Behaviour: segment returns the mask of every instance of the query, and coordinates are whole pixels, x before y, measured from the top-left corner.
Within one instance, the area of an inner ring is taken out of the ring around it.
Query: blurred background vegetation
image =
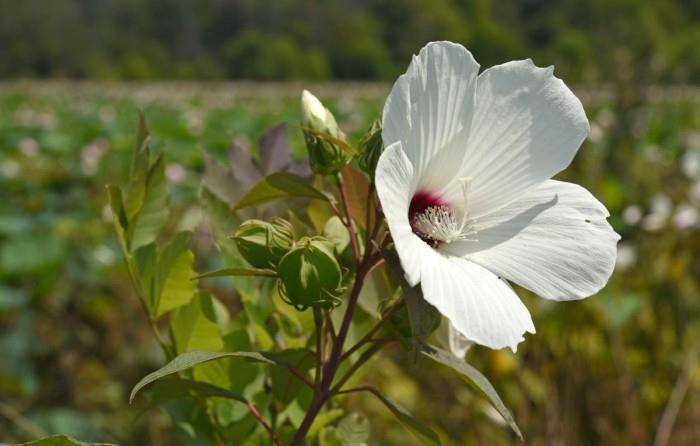
[[[465,43],[483,67],[529,56],[540,66],[551,64],[583,100],[591,122],[591,134],[570,169],[559,177],[585,185],[610,208],[612,225],[622,235],[616,271],[609,285],[596,298],[557,305],[522,293],[538,329],[515,353],[474,348],[469,359],[491,379],[513,412],[529,444],[700,444],[700,376],[697,358],[700,345],[700,147],[700,3],[665,0],[522,1],[454,0],[261,1],[189,0],[0,0],[0,132],[0,442],[15,443],[54,432],[127,445],[187,444],[157,409],[136,417],[142,407],[127,405],[128,390],[144,375],[163,364],[127,278],[106,206],[105,184],[125,181],[138,111],[144,109],[157,147],[164,151],[179,218],[196,218],[195,198],[204,168],[204,150],[223,161],[233,140],[255,152],[258,138],[272,125],[285,120],[295,154],[305,156],[298,124],[298,95],[304,86],[328,103],[345,131],[357,139],[380,111],[391,81],[406,68],[412,54],[430,40],[448,39]],[[512,444],[517,442],[487,404],[452,374],[395,349],[371,364],[364,376],[458,444]],[[374,445],[416,444],[385,411],[367,398],[352,396],[347,404],[371,417]],[[297,81],[293,83],[198,82],[225,79]],[[213,255],[210,247],[197,245],[200,263]],[[236,302],[233,288],[218,290],[225,302]],[[314,83],[339,80],[376,82]]]
[[[571,82],[598,82],[618,79],[663,82],[700,82],[700,61],[696,54],[700,45],[700,2],[677,0],[432,0],[429,5],[419,0],[278,0],[271,2],[251,0],[26,0],[22,1],[0,0],[0,77],[14,77],[147,80],[164,79],[336,80],[340,79],[391,80],[403,71],[412,54],[430,40],[444,39],[465,43],[486,67],[510,59],[532,57],[541,65],[556,64],[559,74]]]

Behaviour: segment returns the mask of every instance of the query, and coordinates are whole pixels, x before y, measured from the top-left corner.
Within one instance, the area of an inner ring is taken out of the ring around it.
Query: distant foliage
[[[571,0],[434,0],[429,3],[419,0],[351,0],[326,1],[282,0],[271,2],[244,0],[154,0],[132,1],[100,0],[27,0],[20,2],[0,0],[0,16],[0,78],[45,77],[108,79],[202,79],[309,80],[342,79],[388,80],[398,75],[408,57],[428,41],[444,39],[464,43],[486,67],[516,58],[533,57],[539,65],[556,64],[558,73],[571,82],[700,82],[700,63],[695,55],[700,44],[700,7],[680,0],[594,0],[586,2]]]

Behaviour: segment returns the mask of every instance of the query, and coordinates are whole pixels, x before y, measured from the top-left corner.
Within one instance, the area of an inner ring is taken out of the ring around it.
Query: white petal
[[[469,51],[460,45],[449,42],[433,42],[426,45],[413,59],[406,73],[396,81],[385,104],[383,112],[383,139],[386,147],[399,140],[406,154],[414,167],[419,186],[434,189],[444,187],[456,173],[461,165],[472,120],[476,82],[479,66]]]
[[[430,251],[435,255],[433,250],[412,232],[408,216],[409,207],[413,194],[412,184],[414,177],[414,170],[410,161],[402,149],[400,142],[396,142],[385,149],[378,162],[375,174],[376,187],[378,196],[405,273],[406,279],[411,286],[415,286],[420,280],[423,259],[426,257],[420,254]]]
[[[472,177],[467,204],[472,217],[479,217],[507,204],[532,187],[548,179],[568,166],[589,130],[589,124],[581,103],[562,81],[553,76],[553,68],[538,68],[529,60],[511,62],[485,70],[478,78],[474,116],[466,154],[459,177]],[[461,200],[459,184],[455,182],[446,194],[453,200]]]
[[[464,359],[468,350],[475,344],[458,331],[447,318],[443,318],[436,334],[439,342],[455,356],[460,359]]]
[[[434,254],[429,262],[424,262],[424,269],[421,275],[421,286],[425,299],[437,308],[443,315],[447,317],[455,328],[468,339],[485,346],[496,349],[508,347],[515,351],[518,343],[524,340],[523,334],[527,332],[534,333],[535,331],[529,312],[510,286],[485,268],[461,258],[443,256],[431,250]]]
[[[605,285],[614,268],[616,256],[616,244],[620,238],[606,220],[609,215],[607,209],[584,188],[571,183],[549,180],[531,190],[511,204],[479,220],[476,237],[479,241],[454,243],[444,248],[454,255],[458,253],[503,277],[533,291],[543,297],[555,300],[572,300],[584,298],[597,292]]]

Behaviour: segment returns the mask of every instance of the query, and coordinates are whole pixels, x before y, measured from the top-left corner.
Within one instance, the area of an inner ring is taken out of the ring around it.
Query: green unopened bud
[[[316,173],[325,175],[336,173],[346,165],[351,159],[351,150],[344,133],[340,130],[332,113],[312,94],[304,89],[301,99],[302,119],[302,128],[309,155],[311,169]]]
[[[329,308],[338,304],[340,295],[344,291],[341,287],[342,275],[341,269],[334,255],[334,247],[331,242],[321,237],[314,237],[301,239],[296,247],[287,253],[280,261],[277,268],[279,279],[280,294],[286,302],[300,310],[303,310],[311,306],[325,308]]]
[[[382,124],[380,119],[376,119],[372,124],[360,143],[360,153],[358,163],[361,169],[374,179],[374,173],[380,156],[384,149],[382,137]]]
[[[234,233],[233,238],[240,253],[246,261],[256,268],[275,268],[281,259],[292,247],[294,243],[294,229],[290,222],[277,217],[272,223],[259,220],[249,220],[243,223]]]

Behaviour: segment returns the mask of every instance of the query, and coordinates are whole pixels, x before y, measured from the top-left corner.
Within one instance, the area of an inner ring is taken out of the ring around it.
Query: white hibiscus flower
[[[535,333],[529,312],[506,281],[512,281],[550,300],[579,300],[599,291],[607,281],[615,265],[617,235],[606,220],[610,213],[582,186],[549,179],[568,166],[590,128],[581,103],[559,78],[554,77],[552,68],[538,68],[529,60],[511,62],[488,69],[479,75],[479,65],[463,46],[448,42],[433,42],[424,47],[394,85],[383,109],[383,139],[386,148],[377,164],[376,183],[378,195],[407,280],[413,286],[420,283],[425,299],[437,308],[466,339],[491,348],[517,347],[525,332]]]

